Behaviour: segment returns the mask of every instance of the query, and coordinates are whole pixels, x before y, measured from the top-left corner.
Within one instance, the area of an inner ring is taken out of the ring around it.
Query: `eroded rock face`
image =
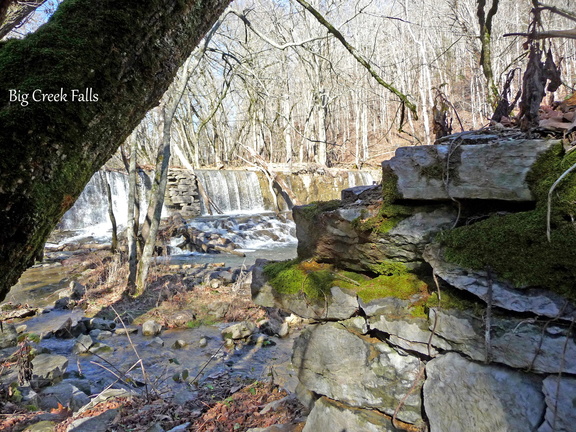
[[[543,385],[543,389],[547,406],[544,422],[538,430],[538,432],[568,432],[573,431],[576,425],[575,395],[576,395],[576,378],[561,378],[557,376],[550,376],[545,379]]]
[[[361,409],[338,402],[325,397],[322,397],[316,401],[313,408],[308,417],[303,432],[335,431],[358,432],[395,432],[401,430],[394,427],[389,417],[382,414],[377,411]]]
[[[539,426],[545,410],[544,398],[541,392],[541,378],[502,367],[481,365],[468,361],[454,352],[428,362],[426,369],[427,378],[424,387],[424,405],[429,420],[431,432],[459,432],[463,431],[486,432],[506,431],[511,432],[524,432],[534,430]]]
[[[297,226],[298,254],[300,258],[315,257],[318,261],[337,263],[339,267],[357,271],[371,271],[383,261],[388,260],[405,263],[409,268],[416,268],[421,265],[423,248],[434,234],[452,225],[456,218],[456,212],[448,206],[415,210],[415,214],[401,221],[387,233],[363,231],[353,221],[376,216],[378,212],[378,205],[361,205],[348,208],[340,208],[322,213],[311,218],[307,206],[294,207],[293,212]]]
[[[400,198],[414,200],[480,199],[489,200],[520,201],[530,201],[535,200],[525,179],[538,156],[560,142],[553,140],[518,140],[506,142],[478,144],[472,143],[409,147],[398,148],[393,158],[382,163],[384,169],[391,171],[398,177],[397,190]]]
[[[336,322],[310,327],[296,340],[292,360],[300,381],[306,389],[355,407],[373,408],[390,415],[394,414],[400,400],[404,400],[404,404],[397,414],[397,419],[414,424],[422,424],[421,409],[422,401],[420,395],[421,383],[418,382],[422,365],[418,359],[378,341],[367,341],[349,331]]]
[[[492,305],[511,311],[523,313],[527,312],[542,316],[570,321],[576,317],[576,308],[564,298],[549,290],[535,289],[516,289],[509,283],[491,277],[484,271],[476,271],[462,268],[454,264],[442,260],[442,252],[439,246],[435,244],[430,244],[425,249],[423,257],[432,267],[435,273],[453,287],[470,292],[486,302],[489,298],[489,290],[491,289]]]
[[[68,359],[65,357],[60,355],[44,354],[39,354],[32,360],[33,370],[33,375],[30,383],[32,388],[36,389],[61,382],[68,365]]]

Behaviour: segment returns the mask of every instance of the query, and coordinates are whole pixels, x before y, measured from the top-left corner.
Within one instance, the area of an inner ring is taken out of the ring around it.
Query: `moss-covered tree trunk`
[[[111,155],[143,117],[158,101],[172,80],[179,67],[231,0],[141,0],[137,1],[93,0],[66,0],[46,25],[25,39],[0,43],[0,299],[4,298],[9,289],[40,252],[47,237],[65,211],[72,205],[92,175]]]

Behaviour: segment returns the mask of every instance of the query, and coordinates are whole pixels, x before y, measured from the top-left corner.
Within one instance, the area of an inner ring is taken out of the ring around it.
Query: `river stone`
[[[543,418],[545,406],[541,391],[542,379],[537,376],[516,371],[504,367],[480,365],[469,361],[455,353],[449,353],[428,362],[426,369],[427,378],[424,384],[424,405],[431,432],[460,432],[464,431],[485,432],[523,432],[536,430]]]
[[[0,349],[6,348],[13,347],[17,345],[18,334],[14,325],[7,323],[2,323],[0,330]]]
[[[544,423],[539,427],[538,432],[569,432],[574,431],[576,424],[576,379],[572,377],[571,378],[554,376],[548,376],[543,383],[543,389],[547,406]]]
[[[78,354],[89,353],[91,348],[94,344],[94,341],[90,335],[80,335],[76,340],[76,341],[72,350],[73,353]]]
[[[36,389],[57,383],[61,381],[68,365],[68,359],[65,357],[60,355],[44,354],[38,354],[32,361],[33,371],[33,375],[30,383],[32,388]]]
[[[144,322],[142,326],[142,335],[147,336],[157,336],[161,333],[162,329],[162,326],[158,323],[153,320],[149,320],[145,322]]]
[[[90,402],[90,398],[83,392],[69,383],[63,382],[56,385],[45,388],[40,393],[40,408],[47,411],[54,409],[58,409],[58,405],[69,407],[72,411],[76,411]]]
[[[38,422],[26,427],[23,431],[24,432],[54,432],[56,427],[57,423],[56,421],[43,420],[43,421]]]
[[[338,432],[342,431],[349,432],[399,432],[401,431],[393,426],[389,417],[382,414],[375,410],[370,410],[362,409],[350,406],[337,401],[322,397],[315,402],[314,406],[307,419],[303,432],[308,432],[331,431]]]
[[[89,331],[92,330],[113,331],[116,327],[116,322],[111,320],[107,320],[100,318],[85,318],[81,320],[84,321],[86,327]]]
[[[523,313],[528,312],[551,318],[557,318],[570,321],[576,317],[576,308],[563,297],[548,290],[536,289],[516,289],[509,283],[494,278],[490,279],[486,271],[476,271],[462,268],[454,264],[443,261],[441,248],[436,244],[430,244],[425,249],[423,256],[426,261],[433,267],[434,273],[451,285],[456,288],[467,291],[487,302],[489,297],[489,286],[492,285],[492,305],[515,312]]]
[[[405,402],[397,415],[398,419],[415,424],[422,424],[421,410],[420,383],[413,385],[419,374],[421,365],[418,359],[397,351],[376,339],[366,340],[350,332],[338,323],[327,323],[306,328],[295,342],[292,360],[300,381],[308,390],[356,407],[375,408],[391,416],[398,406],[398,402],[406,397]],[[410,395],[405,397],[410,390]]]
[[[238,340],[247,338],[253,334],[256,330],[256,326],[253,322],[245,321],[240,323],[234,324],[222,330],[221,333],[224,339]]]
[[[561,141],[555,140],[516,140],[505,142],[501,141],[485,144],[444,144],[424,146],[401,147],[397,149],[394,157],[382,163],[384,173],[391,172],[397,177],[397,192],[400,199],[419,200],[476,199],[514,201],[518,202],[535,200],[526,179],[528,173],[541,154]],[[449,182],[445,185],[445,177],[448,155],[450,155]]]

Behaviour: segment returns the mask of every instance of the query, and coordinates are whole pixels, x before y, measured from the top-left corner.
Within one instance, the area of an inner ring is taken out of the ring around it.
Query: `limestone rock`
[[[575,394],[576,395],[576,378],[560,378],[556,376],[548,376],[543,383],[543,389],[547,406],[545,417],[545,421],[538,430],[538,432],[570,432],[574,430],[576,425]]]
[[[90,348],[94,345],[94,341],[90,335],[82,335],[77,338],[72,351],[77,354],[88,353],[90,352]]]
[[[33,424],[25,428],[23,432],[53,432],[55,429],[57,424],[56,421],[44,420],[41,421]]]
[[[302,385],[309,390],[355,407],[374,408],[392,416],[400,401],[405,397],[417,378],[421,367],[419,360],[404,353],[396,351],[386,344],[375,340],[367,341],[347,330],[337,323],[328,323],[307,328],[295,342],[292,361]],[[422,424],[420,390],[421,384],[417,383],[397,415],[399,420],[415,424]]]
[[[298,254],[301,259],[313,256],[324,262],[337,262],[340,267],[356,271],[370,271],[384,260],[400,261],[413,269],[421,266],[423,248],[434,233],[452,225],[456,217],[454,210],[448,206],[429,208],[414,208],[414,215],[408,217],[387,233],[374,233],[360,230],[354,220],[377,216],[379,206],[356,206],[349,208],[342,207],[311,217],[305,207],[293,208],[294,218],[297,225]]]
[[[0,330],[0,349],[11,347],[13,347],[17,345],[18,334],[14,325],[7,323],[2,323],[2,327]]]
[[[65,357],[60,355],[44,354],[39,354],[32,360],[33,370],[33,375],[30,383],[32,388],[36,389],[57,383],[61,381],[68,365],[68,359]]]
[[[540,155],[560,141],[554,140],[523,140],[477,144],[471,140],[470,144],[442,144],[431,146],[418,146],[398,148],[393,158],[382,163],[384,171],[391,172],[397,176],[397,190],[401,199],[420,200],[475,199],[517,201],[530,201],[534,199],[526,181],[526,176]]]
[[[382,414],[377,411],[357,408],[323,397],[315,402],[314,406],[307,419],[303,432],[333,431],[360,432],[400,432],[400,430],[394,427],[389,417]]]
[[[490,346],[490,352],[486,353],[484,323],[478,318],[469,313],[452,310],[439,310],[432,308],[430,314],[430,329],[436,319],[435,335],[432,341],[432,345],[446,349],[446,343],[454,350],[461,352],[477,361],[485,361],[488,356],[491,361],[507,365],[515,368],[534,371],[540,373],[576,373],[576,343],[568,334],[566,329],[553,329],[553,335],[542,326],[519,318],[511,318],[493,317]]]
[[[230,326],[222,330],[222,335],[224,339],[238,340],[247,338],[253,334],[256,330],[256,326],[253,322],[245,321]]]
[[[511,284],[504,281],[490,279],[485,271],[475,271],[468,269],[464,269],[456,265],[443,261],[441,249],[436,243],[427,246],[424,252],[424,259],[431,265],[438,276],[456,288],[470,292],[487,302],[488,298],[489,286],[492,285],[492,305],[515,312],[528,312],[551,318],[558,318],[570,321],[576,317],[576,308],[560,296],[548,290],[534,289],[515,289]]]
[[[158,323],[153,320],[147,320],[142,326],[142,335],[147,336],[157,336],[161,333],[162,329],[162,326]]]
[[[426,414],[429,420],[431,432],[460,432],[464,431],[485,432],[523,432],[536,430],[544,415],[544,398],[540,390],[542,378],[502,367],[481,365],[468,361],[454,352],[429,361],[426,368],[427,379],[424,384],[424,405]]]

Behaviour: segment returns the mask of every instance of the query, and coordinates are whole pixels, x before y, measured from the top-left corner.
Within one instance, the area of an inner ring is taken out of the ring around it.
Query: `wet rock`
[[[421,410],[420,383],[414,384],[422,367],[418,359],[395,350],[385,343],[375,341],[371,343],[352,333],[336,322],[308,327],[295,342],[292,362],[298,373],[301,384],[308,390],[355,407],[375,408],[389,415],[394,414],[400,400],[404,400],[404,404],[397,414],[398,419],[415,424],[422,424]]]
[[[455,353],[449,353],[428,362],[426,369],[427,380],[424,384],[424,406],[430,425],[430,432],[464,431],[485,432],[503,431],[522,432],[536,429],[542,420],[545,407],[544,398],[540,390],[542,381],[539,377],[498,366],[480,365],[469,361]]]
[[[400,430],[394,427],[389,417],[382,414],[375,410],[360,409],[325,397],[322,397],[315,402],[314,406],[307,419],[303,432],[334,431],[359,432],[400,432]]]
[[[111,331],[115,330],[116,326],[116,322],[111,320],[107,320],[100,318],[84,318],[80,321],[84,322],[85,326],[89,331],[94,330]]]
[[[0,349],[6,348],[13,347],[17,345],[18,334],[14,325],[7,323],[2,323],[0,330]]]
[[[47,411],[54,409],[58,409],[59,404],[68,407],[73,411],[77,411],[86,404],[90,402],[90,398],[84,393],[70,383],[63,382],[56,385],[45,388],[39,393],[40,408]]]
[[[204,337],[200,339],[198,345],[202,348],[206,347],[208,344],[207,338]]]
[[[153,320],[147,320],[142,326],[142,335],[147,336],[158,336],[162,331],[162,326],[158,323]]]
[[[240,323],[235,324],[223,329],[221,333],[224,339],[238,340],[247,338],[253,334],[256,329],[256,325],[251,322],[245,321]]]
[[[456,265],[443,261],[442,252],[438,245],[433,244],[426,246],[423,257],[432,267],[438,276],[456,288],[470,292],[486,302],[489,297],[489,286],[492,290],[492,305],[515,312],[523,313],[527,312],[551,318],[558,318],[569,321],[576,318],[576,308],[563,297],[548,290],[534,289],[517,289],[507,282],[490,278],[485,271],[475,271],[462,268]]]
[[[30,384],[33,389],[44,387],[55,384],[61,381],[68,365],[68,359],[65,357],[60,355],[44,354],[39,354],[32,360],[33,370],[33,375]]]
[[[184,348],[188,345],[186,341],[179,339],[177,340],[176,340],[172,346],[172,348],[176,349],[180,349]]]
[[[69,290],[71,291],[70,296],[71,298],[76,300],[80,299],[85,295],[86,291],[86,287],[82,284],[77,281],[71,281],[69,285]]]
[[[165,343],[160,337],[156,337],[149,341],[147,345],[151,347],[162,347],[166,344]]]
[[[419,200],[475,199],[517,201],[531,201],[535,199],[525,178],[540,155],[560,141],[554,140],[517,140],[512,141],[477,144],[473,142],[456,146],[445,144],[430,146],[401,147],[397,149],[394,157],[382,163],[383,170],[393,172],[397,177],[397,192],[401,199]],[[449,155],[449,183],[445,184],[447,163]]]
[[[134,327],[120,327],[116,329],[114,333],[116,335],[125,335],[134,334],[138,333],[138,328]]]
[[[94,341],[90,335],[82,335],[77,338],[77,339],[72,350],[74,354],[79,354],[88,353],[90,352],[90,348],[94,345]]]
[[[576,423],[575,397],[576,393],[576,379],[567,377],[561,378],[557,376],[548,376],[543,383],[543,389],[547,406],[544,423],[539,427],[538,432],[570,432],[574,430]]]

